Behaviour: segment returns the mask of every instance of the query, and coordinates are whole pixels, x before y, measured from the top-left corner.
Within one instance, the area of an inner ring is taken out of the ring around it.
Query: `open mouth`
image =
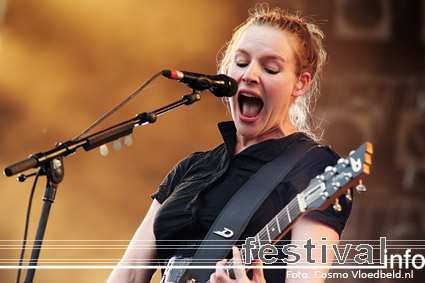
[[[240,109],[240,112],[243,117],[250,118],[254,118],[258,116],[262,109],[264,104],[262,100],[258,97],[252,94],[244,92],[241,92],[238,98],[239,105]]]

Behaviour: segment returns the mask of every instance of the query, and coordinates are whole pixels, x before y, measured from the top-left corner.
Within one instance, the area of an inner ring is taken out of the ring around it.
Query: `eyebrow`
[[[279,60],[283,62],[287,62],[286,61],[282,56],[275,54],[272,54],[264,56],[266,59],[274,59]],[[244,49],[237,49],[235,52],[235,57],[238,53],[242,53],[246,55],[249,55],[249,52]]]

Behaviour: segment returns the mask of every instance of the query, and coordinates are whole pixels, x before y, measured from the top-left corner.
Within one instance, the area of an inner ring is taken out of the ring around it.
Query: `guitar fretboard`
[[[255,240],[255,248],[251,250],[251,262],[258,258],[259,252],[261,247],[267,244],[271,245],[276,243],[289,229],[294,221],[295,221],[302,215],[304,211],[302,207],[300,207],[300,201],[298,197],[296,197],[287,205],[272,219],[254,236]],[[233,259],[228,262],[229,268],[225,269],[231,278],[234,278],[234,270],[230,267],[234,265],[233,264]],[[241,256],[245,265],[245,253],[243,248],[241,251]]]

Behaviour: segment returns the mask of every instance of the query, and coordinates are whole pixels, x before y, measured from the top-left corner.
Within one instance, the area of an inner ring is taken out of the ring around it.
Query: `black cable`
[[[30,215],[32,202],[35,190],[36,185],[42,168],[39,168],[36,173],[32,188],[30,194],[29,202],[27,211],[26,222],[25,227],[23,244],[20,258],[19,262],[19,266],[22,266],[22,264],[26,248],[27,237],[29,224]],[[20,280],[21,268],[19,268],[17,274],[17,276],[16,283],[19,283]]]
[[[163,70],[159,72],[153,76],[134,92],[111,110],[105,114],[91,125],[85,130],[76,137],[72,141],[76,141],[78,140],[85,135],[103,121],[123,106],[132,99],[149,84],[155,79],[163,74]]]

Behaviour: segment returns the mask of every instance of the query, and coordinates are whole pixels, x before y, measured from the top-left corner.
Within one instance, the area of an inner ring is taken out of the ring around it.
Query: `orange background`
[[[0,164],[2,168],[25,158],[30,154],[51,149],[57,141],[68,141],[138,88],[147,79],[163,69],[176,69],[209,74],[216,73],[216,54],[230,37],[233,29],[246,18],[248,9],[255,5],[255,1],[203,1],[125,0],[121,1],[1,0],[0,18]],[[271,7],[278,6],[319,19],[327,35],[327,46],[330,56],[322,87],[322,96],[315,113],[325,131],[324,140],[343,156],[368,139],[376,145],[372,174],[365,182],[369,187],[369,193],[356,197],[355,210],[343,238],[350,239],[375,240],[382,236],[422,240],[425,234],[424,207],[424,161],[425,135],[423,114],[425,109],[424,62],[424,19],[420,11],[424,1],[405,1],[413,4],[391,4],[389,12],[383,9],[383,18],[390,21],[389,30],[383,28],[370,37],[366,28],[358,35],[341,25],[341,5],[348,1],[269,1]],[[41,259],[110,259],[114,264],[124,253],[123,246],[114,249],[94,248],[93,245],[114,244],[125,245],[135,232],[151,202],[149,196],[176,162],[195,150],[207,150],[222,142],[216,130],[216,122],[231,118],[221,100],[208,93],[203,93],[201,101],[189,107],[183,107],[159,117],[157,123],[134,129],[133,146],[114,151],[111,145],[108,157],[101,157],[97,149],[87,152],[80,148],[75,155],[65,157],[65,179],[60,185],[49,219]],[[23,184],[0,175],[0,245],[21,245],[25,218],[32,178]],[[191,90],[185,86],[160,77],[136,98],[95,130],[132,118],[135,114],[154,110],[176,100]],[[104,282],[111,270],[37,270],[34,282]],[[41,209],[45,180],[41,177],[34,197],[28,240],[34,239]],[[79,239],[91,247],[59,251],[48,245],[62,244],[57,240],[66,240],[66,244],[75,245]],[[12,249],[0,249],[0,259],[18,259],[20,251],[18,246]],[[0,270],[0,282],[15,282],[16,270]],[[409,177],[413,167],[415,172],[413,179]],[[409,139],[411,127],[415,134]],[[110,240],[124,240],[117,243]]]

